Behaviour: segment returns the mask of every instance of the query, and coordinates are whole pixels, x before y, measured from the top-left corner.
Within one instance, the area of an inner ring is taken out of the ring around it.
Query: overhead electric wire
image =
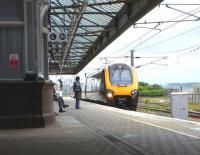
[[[149,31],[141,36],[137,38],[137,39],[123,47],[119,50],[117,52],[122,50],[128,47],[134,43],[135,42],[139,40],[144,37],[152,31],[153,30]],[[160,31],[162,32],[157,33],[149,38],[148,39],[148,40],[143,41],[142,44],[139,44],[135,46],[135,49],[147,41],[151,39],[155,36],[164,31],[167,29],[168,29],[175,25],[179,23],[178,21],[177,23],[175,23],[166,28],[162,30]],[[170,52],[172,53],[183,52],[181,51],[185,50],[187,49],[183,49],[182,50],[174,51]],[[183,16],[185,16],[185,14],[178,16],[172,19],[176,19],[179,18]],[[191,11],[189,12],[193,12],[199,9],[200,8],[197,8]],[[174,38],[172,37],[177,37],[177,35],[174,36],[169,38],[167,39],[169,40]],[[191,16],[188,16],[182,19],[183,20],[187,18]],[[180,35],[188,32],[186,31],[187,32],[184,32],[178,35]],[[198,11],[196,12],[194,13],[196,13],[200,12]],[[188,49],[192,48],[190,47],[188,48],[186,48]],[[192,31],[193,30],[188,30],[188,31]],[[161,42],[157,43],[157,44],[161,44],[159,43]],[[195,45],[196,46],[191,46],[193,47],[197,46]],[[126,54],[129,52],[124,53]],[[112,52],[111,56],[113,54]],[[194,29],[197,27],[193,28]],[[162,41],[163,42],[166,40]],[[149,44],[148,47],[150,46]],[[118,59],[120,58],[115,58]],[[159,24],[158,26],[160,26]],[[152,44],[151,46],[153,46]],[[141,50],[140,48],[139,50]],[[116,53],[115,51],[114,53]],[[186,53],[188,53],[187,51]]]
[[[177,53],[190,49],[195,47],[200,46],[200,44],[198,44],[185,48],[177,50],[169,51],[165,52],[167,51],[159,53],[156,52],[154,53],[147,53],[150,54],[157,54],[158,55],[163,54],[167,55],[165,54],[170,54]]]
[[[133,48],[135,49],[147,41],[153,38],[153,37],[166,30],[179,23],[178,21],[177,23],[175,23],[165,28],[159,32],[152,36],[148,38],[141,43],[140,43]],[[151,45],[149,45],[140,49],[137,49],[137,51],[140,50],[153,46],[161,43],[169,40],[172,38],[172,39],[178,35],[174,35],[176,36],[170,37],[169,38],[159,42],[155,43]],[[191,16],[188,16],[182,19],[182,20],[187,18]],[[196,9],[194,10],[196,11],[198,9],[200,9],[200,7]],[[187,31],[185,32],[182,34],[187,33]],[[200,11],[195,12],[198,13]],[[188,30],[190,31],[194,30],[192,29],[193,30]]]
[[[143,35],[139,37],[135,40],[126,45],[116,52],[116,51],[110,54],[111,55],[113,55],[113,53],[116,53],[128,47],[139,40],[143,37],[145,36],[153,30],[151,30],[149,31]],[[160,33],[168,29],[169,28],[170,28],[178,23],[179,22],[175,23],[167,27],[161,31],[160,31],[149,38],[148,39],[148,40],[147,39],[143,42],[142,43],[143,43],[153,38],[154,37]],[[197,8],[189,12],[191,13],[195,11],[197,11],[197,12],[194,13],[198,13],[199,11],[196,10],[200,9],[200,7],[198,8]],[[180,15],[176,17],[171,19],[171,20],[179,18],[186,15],[183,15],[185,14],[181,15]],[[119,56],[119,58],[124,55],[130,52],[129,50],[128,52],[127,52],[124,54]],[[140,43],[141,44],[136,45],[136,47],[134,49],[140,45],[142,44]],[[185,19],[191,16],[188,16],[183,19]]]
[[[159,5],[188,5],[186,6],[191,5],[200,5],[200,3],[198,4],[199,3],[194,4],[190,3],[185,4],[187,3],[178,4],[180,3],[162,3]]]
[[[135,67],[137,68],[141,68],[139,67],[145,66],[151,64],[156,64],[154,62],[160,61],[161,60],[165,58],[165,59],[169,56],[164,56],[159,59],[152,61],[146,63],[138,66]],[[199,43],[198,45],[199,47],[196,48],[192,50],[186,52],[182,54],[176,55],[179,57],[184,56],[182,55],[190,54],[195,51],[199,49],[200,49],[200,45]],[[190,49],[196,47],[197,45],[194,46],[192,46],[188,48],[176,51],[173,51],[173,53],[176,53],[182,51],[180,52],[187,50],[185,49]],[[155,65],[159,65],[168,66],[166,64],[157,64]]]
[[[179,57],[187,54],[190,54],[195,51],[199,49],[200,49],[200,46],[192,50],[179,55],[178,54]]]
[[[145,66],[150,64],[154,64],[154,63],[163,59],[167,59],[167,57],[162,57],[160,58],[155,60],[141,65],[137,66],[135,67],[137,68],[141,68],[139,67]],[[158,64],[161,65],[165,65],[163,64]]]
[[[200,50],[200,46],[192,50],[179,55],[176,56],[179,57],[179,58],[184,55],[187,54],[191,54],[193,52],[198,50],[199,48]],[[152,62],[158,61],[162,59],[160,59],[146,63],[142,65],[138,65],[140,66],[135,68],[140,68],[140,67],[150,64],[154,64]],[[162,65],[164,65],[163,63]],[[167,66],[166,64],[165,66]]]
[[[178,57],[179,55],[179,57],[183,55],[190,54],[190,53],[195,51],[199,49],[200,49],[200,44],[193,46],[179,50],[171,52],[167,52],[171,54],[172,53],[179,53],[192,48],[196,47],[198,47],[194,49],[189,51],[182,54],[177,55]],[[159,60],[154,60],[155,61],[151,61],[142,65],[140,65],[140,67],[144,66],[148,64],[154,64],[152,63]],[[115,62],[116,58],[117,59],[119,59],[119,57],[101,57],[105,59],[110,58],[115,58],[115,60],[114,60],[110,62]],[[160,60],[164,58],[164,57],[168,57],[170,56],[166,56],[167,53],[163,53],[161,54],[165,54],[165,56],[160,56],[159,59],[160,57],[159,61]],[[128,58],[128,56],[124,57],[122,58]],[[153,57],[147,57],[150,58],[155,58]],[[134,57],[136,58],[140,58],[140,57]],[[163,65],[165,64],[161,64],[159,65]],[[124,62],[127,61],[126,59]],[[144,57],[141,57],[141,59],[142,58]],[[144,58],[146,58],[145,56]],[[157,56],[156,58],[158,58]],[[137,66],[136,68],[138,68]]]
[[[169,56],[164,56],[159,59],[152,61],[149,62],[141,65],[138,66],[140,67],[136,66],[136,68],[139,68],[150,64],[155,65],[154,61],[155,62],[160,61],[160,60],[165,59],[167,59],[165,58]],[[194,52],[194,51],[197,51],[196,54],[196,55],[200,54],[200,52],[199,54],[198,52],[197,54],[198,51],[196,50],[200,49],[200,43],[199,45],[198,43],[199,47],[196,48],[192,50],[187,52],[180,55],[177,55],[179,58],[184,55],[190,53]],[[167,64],[169,65],[164,64],[155,64],[157,65],[162,65],[162,67],[157,67],[149,70],[149,69],[146,70],[145,68],[145,71],[149,71],[162,68],[168,66],[170,66],[177,63],[173,63],[171,64]],[[186,50],[189,49],[196,47],[197,45],[193,46],[191,46],[191,47],[176,51],[172,52],[175,53],[180,52],[181,50],[181,52]],[[128,61],[126,60],[125,59],[123,63],[125,63]],[[191,60],[195,60],[197,59],[193,59]],[[144,71],[143,69],[142,71]]]
[[[170,63],[172,64],[168,64],[167,66],[162,66],[149,69],[148,67],[148,69],[146,68],[145,68],[139,71],[142,72],[148,72],[154,70],[156,70],[166,67],[164,68],[172,66],[173,65],[174,66],[178,64],[176,63]],[[188,64],[186,63],[191,63],[191,60],[193,62],[198,60],[199,62],[200,57],[195,57],[195,59],[188,59],[188,61],[184,61],[184,62],[184,65]],[[179,65],[182,63],[183,63],[183,62],[180,62],[179,61]]]
[[[139,40],[143,37],[145,36],[154,30],[154,29],[149,30],[148,32],[137,38],[133,41],[132,41],[117,51],[114,52],[109,55],[113,55],[113,53],[117,53],[117,52],[121,51],[126,48],[133,44],[133,43],[138,41]]]
[[[178,23],[175,23],[167,27],[159,32],[148,38],[141,43],[135,46],[134,49],[134,50],[142,44],[151,39],[160,33],[177,24]],[[140,50],[145,49],[145,48],[159,44],[161,42],[157,43],[156,43],[152,45],[149,45],[143,48],[137,50],[137,51]],[[126,54],[130,52],[129,50],[128,52],[124,53],[124,54],[119,56],[119,58]],[[197,10],[198,9],[200,9],[200,7],[198,8],[196,8],[196,9],[191,11],[192,12]],[[127,45],[130,46],[131,44],[132,43],[132,44],[136,41],[134,41],[130,43]],[[181,15],[172,19],[178,18],[184,15]],[[185,19],[189,17],[188,15],[187,17],[183,18]],[[124,47],[122,48],[124,48],[128,47],[126,46]],[[194,29],[197,28],[196,26]],[[188,30],[191,31],[193,30]],[[196,11],[195,13],[197,13]]]
[[[186,33],[190,32],[199,28],[200,28],[200,26],[196,26],[198,27],[195,27],[187,31],[180,33],[177,35],[175,35],[166,39],[163,40],[155,43],[139,49],[137,49],[137,51],[141,50],[154,46],[158,44],[160,44],[164,42],[168,41],[175,38],[185,34]],[[148,40],[145,40],[145,42],[151,39],[152,38],[148,38]],[[139,45],[134,48],[134,49],[138,47]]]
[[[194,52],[195,54],[195,56],[199,55],[200,53],[200,51],[198,51],[196,50],[200,49],[200,47],[199,47],[195,49],[187,52],[188,53],[190,53],[190,54]],[[187,63],[191,63],[191,60],[198,60],[200,57],[196,58],[196,56],[195,59],[189,59],[186,61],[185,62],[184,60],[184,65]],[[172,64],[168,64],[165,66],[171,66],[176,64],[178,63],[170,63]],[[180,60],[180,56],[181,57],[187,53],[184,53],[181,55],[177,55],[177,56]],[[149,64],[152,64],[150,63],[151,62],[145,64],[145,65]],[[162,67],[158,67],[161,68],[166,67],[164,66]],[[152,70],[156,70],[154,69],[150,69],[150,71]],[[183,63],[183,62],[179,62],[179,63]],[[140,65],[140,66],[144,66],[144,65]],[[145,71],[147,70],[142,70]],[[197,51],[195,52],[193,51]],[[148,70],[149,72],[149,69]]]

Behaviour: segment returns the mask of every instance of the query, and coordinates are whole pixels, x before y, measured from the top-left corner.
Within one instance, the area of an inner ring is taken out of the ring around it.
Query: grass
[[[146,109],[151,109],[160,110],[169,111],[171,107],[170,106],[170,98],[166,96],[162,97],[140,97],[139,100],[139,106],[141,106]],[[195,103],[190,101],[188,106],[189,110],[189,111],[200,112],[200,103]]]
[[[148,103],[168,103],[169,105],[170,101],[170,98],[166,96],[162,96],[164,97],[141,97],[140,96],[139,101],[143,102],[147,102],[148,100]]]
[[[139,100],[139,106],[141,106],[146,109],[150,109],[161,110],[168,111],[170,108],[170,101],[168,97],[140,97]]]
[[[196,111],[200,112],[200,103],[197,103],[189,101],[189,108],[188,106],[189,110],[190,111]]]

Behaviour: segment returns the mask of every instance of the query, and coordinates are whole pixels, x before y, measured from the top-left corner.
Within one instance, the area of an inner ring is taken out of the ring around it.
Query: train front
[[[136,70],[132,67],[129,66],[125,64],[118,63],[118,64],[109,65],[105,71],[105,77],[106,91],[106,96],[107,100],[113,103],[122,107],[127,107],[133,110],[136,110],[138,99],[138,84]]]

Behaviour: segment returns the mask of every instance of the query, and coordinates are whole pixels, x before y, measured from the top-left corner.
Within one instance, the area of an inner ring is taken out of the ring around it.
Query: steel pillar
[[[48,33],[47,24],[48,19],[47,16],[49,0],[1,0],[0,11],[0,93],[0,128],[14,128],[37,127],[43,127],[47,124],[54,122],[55,118],[55,115],[53,111],[53,100],[52,96],[53,84],[48,81],[48,63],[47,40],[47,31]]]

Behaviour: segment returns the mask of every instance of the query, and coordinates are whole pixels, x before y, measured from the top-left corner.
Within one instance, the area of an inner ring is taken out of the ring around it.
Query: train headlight
[[[112,98],[114,94],[115,93],[111,90],[107,90],[107,97]]]
[[[132,90],[131,93],[132,97],[136,97],[138,94],[138,90],[134,89],[136,90]]]

